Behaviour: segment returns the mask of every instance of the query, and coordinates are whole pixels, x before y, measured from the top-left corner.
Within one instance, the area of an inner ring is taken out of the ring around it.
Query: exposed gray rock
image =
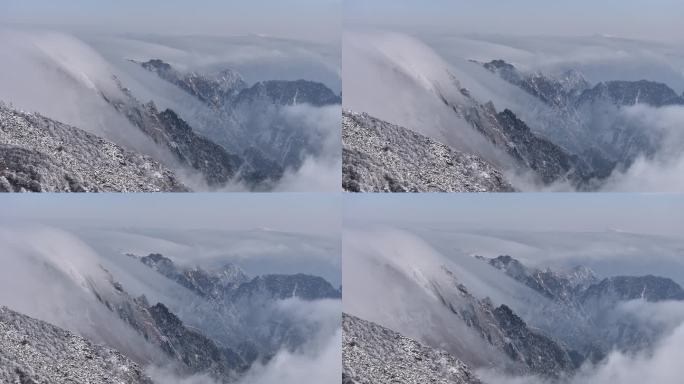
[[[566,71],[557,77],[550,77],[538,72],[528,74],[520,72],[515,66],[502,60],[495,60],[483,64],[484,67],[512,84],[517,85],[528,93],[540,99],[546,103],[561,108],[573,103],[580,94],[591,87],[591,84],[586,80],[582,74],[574,70],[570,70]]]
[[[100,302],[128,324],[150,344],[162,351],[178,372],[179,376],[194,374],[206,374],[221,382],[231,382],[248,368],[249,364],[239,353],[229,347],[217,345],[214,341],[199,331],[188,327],[161,302],[151,306],[145,297],[133,298],[125,290],[121,284],[113,280],[112,276],[105,270],[109,277],[109,282],[115,290],[98,289],[95,285],[91,284],[90,288]]]
[[[313,300],[329,298],[336,299],[342,296],[341,291],[335,288],[327,281],[321,277],[303,274],[284,275],[282,274],[270,274],[268,275],[258,276],[248,282],[243,283],[239,285],[232,295],[232,300],[245,299],[255,296],[267,297],[276,300],[280,300],[295,297],[305,300]]]
[[[584,159],[591,165],[595,176],[606,177],[616,168],[626,168],[639,156],[652,156],[661,145],[664,138],[661,132],[651,129],[647,129],[620,115],[620,109],[639,104],[660,107],[672,105],[684,105],[684,97],[679,95],[665,84],[646,80],[634,81],[609,81],[599,83],[593,86],[577,71],[570,70],[556,76],[539,73],[524,73],[511,64],[501,60],[494,60],[483,64],[484,67],[552,107],[556,115],[536,125],[543,128],[546,135]]]
[[[580,186],[594,177],[592,170],[584,160],[572,154],[546,137],[534,132],[509,109],[499,112],[491,101],[483,103],[476,99],[468,89],[462,87],[458,79],[450,72],[451,86],[458,90],[460,94],[456,97],[440,90],[436,90],[437,97],[460,118],[467,122],[497,148],[511,157],[513,162],[506,164],[507,168],[521,173],[530,173],[537,176],[535,181],[545,184],[556,182],[567,182],[572,185]]]
[[[604,279],[598,283],[592,285],[582,292],[580,299],[585,304],[593,300],[610,298],[615,301],[624,301],[638,299],[642,299],[651,302],[670,300],[684,300],[684,290],[676,283],[672,279],[650,275],[644,276],[617,276]]]
[[[547,318],[549,322],[544,328],[575,348],[580,355],[572,357],[577,361],[590,360],[596,362],[615,348],[625,351],[636,351],[648,348],[662,335],[663,329],[653,328],[643,324],[640,320],[626,313],[615,311],[618,305],[627,301],[640,299],[651,302],[670,300],[684,300],[684,290],[671,279],[649,275],[645,276],[616,276],[599,280],[591,270],[582,266],[557,271],[550,269],[543,270],[527,267],[511,256],[505,255],[490,259],[478,257],[511,277],[561,305],[551,306],[540,305],[535,316]]]
[[[232,264],[227,264],[220,268],[210,271],[206,271],[200,267],[192,268],[183,268],[178,266],[171,260],[158,253],[153,253],[146,256],[140,257],[140,261],[144,264],[170,279],[191,290],[204,298],[223,299],[232,291],[240,285],[250,280],[243,270]]]
[[[477,156],[456,151],[445,145],[407,129],[382,121],[365,114],[360,114],[343,111],[343,189],[352,192],[425,192],[429,191],[452,192],[500,192],[513,190],[500,171]]]
[[[257,360],[265,362],[271,359],[277,351],[284,349],[294,351],[301,347],[310,337],[312,333],[320,332],[320,325],[315,322],[297,321],[287,316],[283,316],[277,302],[281,300],[298,299],[309,301],[324,299],[341,299],[341,292],[321,277],[303,274],[285,275],[266,275],[250,278],[236,266],[230,264],[215,268],[184,267],[177,264],[160,254],[151,254],[140,258],[129,254],[164,276],[197,295],[197,299],[185,311],[193,313],[189,317],[194,320],[193,327],[200,329],[213,340],[234,350],[249,364]]]
[[[495,258],[489,259],[482,257],[478,257],[498,269],[502,270],[508,275],[547,297],[559,301],[567,303],[573,302],[577,294],[585,289],[590,285],[599,281],[593,271],[583,266],[579,266],[563,271],[555,271],[550,269],[542,270],[534,268],[528,268],[516,259],[508,255],[503,255]]]
[[[425,346],[396,332],[381,326],[344,313],[343,318],[343,375],[342,380],[343,384],[391,384],[395,383],[410,384],[434,383],[439,384],[479,384],[480,382],[466,364],[445,352]]]
[[[432,289],[443,305],[459,317],[467,326],[472,328],[488,343],[494,346],[507,355],[516,363],[522,367],[512,369],[525,373],[530,373],[557,378],[573,371],[576,367],[569,350],[559,342],[538,330],[531,328],[505,304],[495,307],[489,298],[479,299],[472,295],[450,270],[443,268],[443,270],[450,278],[456,293],[446,287],[441,286],[436,282],[432,282]]]
[[[72,333],[49,324],[15,312],[5,307],[0,307],[0,381],[4,383],[41,384],[57,384],[76,383],[80,384],[99,383],[117,384],[121,383],[134,384],[153,384],[139,366],[115,350],[98,345]]]
[[[191,330],[162,304],[158,303],[149,309],[156,326],[165,337],[165,351],[188,368],[189,372],[208,374],[217,379],[227,383],[232,382],[243,372],[247,369],[248,365],[242,357],[230,348],[220,347],[213,341],[196,330]]]
[[[238,73],[229,69],[226,69],[212,75],[201,74],[196,72],[186,73],[182,73],[174,69],[170,64],[158,59],[152,59],[146,62],[131,61],[156,74],[163,79],[172,83],[206,103],[212,106],[217,107],[223,105],[231,100],[241,91],[248,86]]]
[[[286,120],[282,112],[282,107],[306,104],[316,107],[341,105],[341,96],[337,95],[322,83],[303,80],[289,81],[273,80],[261,81],[249,86],[242,79],[239,74],[228,68],[213,74],[202,74],[195,72],[183,73],[175,69],[169,64],[157,59],[138,64],[158,75],[209,106],[212,111],[208,114],[200,114],[195,120],[201,121],[201,127],[195,127],[209,138],[243,159],[245,172],[252,174],[252,178],[271,179],[278,179],[286,168],[299,168],[306,157],[312,155],[320,155],[328,138],[325,133]]]
[[[656,107],[672,105],[684,105],[684,98],[679,95],[664,83],[642,80],[637,81],[611,81],[599,83],[592,88],[585,90],[574,102],[577,104],[594,103],[600,100],[605,101],[609,101],[618,106],[629,106],[639,104],[644,104]]]
[[[74,127],[63,124],[37,114],[30,114],[17,111],[0,104],[0,191],[67,192],[146,192],[183,191],[187,190],[170,170],[149,157],[126,150],[113,143]]]
[[[191,290],[201,296],[209,299],[234,301],[243,300],[249,300],[255,296],[277,300],[295,297],[305,300],[312,300],[328,298],[341,298],[341,292],[321,277],[303,274],[284,275],[272,274],[250,278],[238,267],[232,264],[227,264],[220,268],[206,270],[199,267],[189,268],[176,265],[173,261],[158,253],[154,253],[139,258],[141,262],[170,279]]]
[[[272,167],[267,170],[253,168],[252,164],[246,164],[240,156],[228,152],[225,148],[198,134],[182,119],[173,111],[169,109],[159,112],[153,102],[142,104],[115,78],[123,94],[123,98],[115,98],[102,94],[103,98],[117,110],[125,116],[145,134],[162,147],[168,149],[180,164],[199,171],[210,187],[221,187],[230,182],[243,182],[252,189],[267,189],[271,179],[278,179],[282,174],[282,170]]]

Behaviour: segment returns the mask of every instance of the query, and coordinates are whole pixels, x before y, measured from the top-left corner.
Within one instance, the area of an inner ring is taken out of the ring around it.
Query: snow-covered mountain
[[[633,63],[604,65],[600,57],[588,64],[556,51],[568,41],[545,41],[536,48],[537,39],[484,37],[428,36],[412,37],[401,33],[353,30],[345,34],[344,57],[345,109],[370,115],[429,137],[467,154],[478,156],[501,170],[512,185],[519,190],[587,191],[620,189],[635,177],[646,178],[649,174],[658,173],[658,180],[675,177],[679,170],[682,137],[676,127],[680,124],[684,98],[661,79],[679,65],[668,62],[677,48],[667,50],[643,42],[619,49],[620,54],[637,56],[659,70],[641,70],[642,81],[622,73],[631,71]],[[643,188],[656,191],[666,188],[650,180]],[[654,57],[645,59],[638,53],[652,48]],[[613,52],[612,47],[595,48]],[[620,41],[604,42],[619,46]],[[649,171],[639,169],[647,163]],[[582,47],[593,44],[584,40]],[[601,75],[596,75],[597,68],[602,68]]]
[[[488,263],[518,281],[558,303],[578,322],[575,326],[582,330],[583,337],[569,334],[560,329],[554,331],[551,327],[547,329],[569,344],[574,346],[583,355],[583,359],[598,360],[616,348],[632,352],[653,346],[668,330],[664,328],[653,328],[643,325],[634,316],[626,315],[616,316],[615,312],[620,305],[633,300],[642,300],[647,302],[684,301],[684,290],[671,279],[652,275],[638,276],[614,276],[600,279],[587,267],[579,266],[566,270],[560,270],[528,268],[511,256],[506,255],[490,259],[482,258]],[[550,318],[556,317],[549,313]]]
[[[509,179],[526,188],[531,184],[541,188],[546,185],[557,184],[567,184],[579,187],[593,178],[593,171],[585,161],[554,142],[549,137],[536,132],[512,110],[504,106],[498,106],[490,99],[482,99],[480,93],[464,84],[470,81],[448,64],[435,52],[418,40],[396,34],[361,36],[350,37],[348,75],[344,80],[350,84],[345,95],[345,107],[360,113],[364,112],[390,123],[405,127],[465,153],[479,157],[501,170]]]
[[[343,313],[343,369],[342,384],[380,384],[399,383],[479,384],[480,382],[466,364],[454,357],[443,351],[431,348],[391,330],[374,323],[366,321],[354,316]]]
[[[630,81],[604,81],[593,85],[585,79],[581,73],[572,69],[558,75],[550,75],[539,72],[528,73],[519,70],[512,64],[500,59],[496,59],[481,65],[506,81],[518,87],[552,107],[557,114],[555,120],[557,127],[550,127],[546,134],[575,153],[585,158],[599,174],[606,176],[616,167],[629,167],[638,156],[653,156],[662,145],[662,132],[657,132],[650,128],[630,123],[621,118],[620,110],[637,105],[644,105],[657,108],[684,105],[684,98],[665,84],[648,80]]]
[[[7,192],[29,191],[36,192],[110,192],[119,191],[134,192],[183,191],[188,190],[171,170],[148,156],[127,150],[115,144],[80,129],[66,125],[35,113],[24,113],[0,104],[0,190]]]
[[[186,73],[180,72],[167,63],[159,59],[152,59],[138,64],[186,92],[211,108],[212,113],[201,116],[203,129],[206,135],[226,148],[237,152],[255,166],[270,162],[275,169],[296,168],[300,166],[306,154],[320,154],[325,138],[305,127],[279,120],[279,110],[284,107],[308,106],[317,108],[341,105],[341,96],[337,95],[322,83],[304,80],[287,81],[283,80],[272,80],[260,81],[250,86],[243,80],[239,73],[230,69],[224,69],[214,73],[206,74],[194,72]]]
[[[302,366],[318,363],[317,351],[338,335],[341,292],[322,278],[308,274],[267,274],[250,277],[235,264],[223,263],[221,267],[180,266],[158,253],[142,257],[91,249],[86,243],[93,240],[50,229],[43,232],[30,231],[10,234],[0,229],[0,235],[8,242],[3,264],[0,302],[20,313],[40,319],[79,335],[93,343],[113,348],[141,367],[136,372],[131,365],[131,374],[143,370],[155,382],[196,377],[221,383],[238,383],[258,378],[267,372],[278,372],[283,359],[294,359]],[[25,373],[35,372],[49,379],[55,372],[44,372],[31,364],[44,361],[38,359],[23,361]],[[13,373],[17,355],[0,358],[0,372]],[[40,238],[45,247],[33,250],[25,241],[32,236]],[[18,280],[13,277],[31,273],[40,283]],[[135,244],[117,241],[116,249],[135,248]],[[56,361],[44,360],[50,364],[59,364],[64,355],[54,355]],[[32,294],[38,285],[47,289],[41,294]],[[115,362],[110,358],[103,355],[103,360]],[[108,366],[95,372],[115,368]],[[97,358],[92,364],[100,364]],[[35,333],[27,328],[24,332]],[[34,299],[24,300],[29,295]]]
[[[116,350],[95,344],[71,332],[64,330],[42,321],[21,314],[4,307],[0,307],[0,380],[7,383],[110,383],[153,384],[152,380],[143,372],[143,368]]]
[[[593,368],[608,364],[615,354],[649,354],[669,337],[677,325],[684,299],[684,290],[670,278],[648,275],[603,277],[585,266],[537,268],[528,266],[517,259],[507,255],[492,257],[457,255],[460,251],[452,244],[467,241],[468,237],[449,237],[445,246],[437,246],[437,237],[422,235],[416,237],[410,230],[366,229],[365,233],[351,228],[345,235],[345,312],[369,320],[433,348],[441,349],[465,363],[478,374],[496,371],[508,378],[536,376],[540,382],[580,382]],[[345,345],[345,357],[349,359],[347,371],[361,370],[366,362],[358,356],[347,356],[354,349]],[[440,231],[432,229],[428,234]]]
[[[129,150],[147,155],[175,173],[187,188],[194,190],[253,190],[264,191],[293,188],[308,190],[309,179],[326,179],[327,175],[312,174],[311,167],[339,162],[339,154],[330,150],[339,139],[339,112],[340,97],[322,83],[305,80],[259,80],[249,84],[235,71],[228,66],[211,69],[200,68],[180,71],[160,59],[137,61],[129,59],[140,55],[138,42],[127,41],[112,48],[110,40],[78,38],[71,35],[56,33],[49,36],[28,31],[2,30],[3,50],[15,52],[6,62],[13,75],[0,75],[1,92],[0,100],[26,111],[40,113],[54,120],[74,126]],[[32,80],[30,86],[14,81],[21,77]],[[308,170],[300,175],[300,168],[306,165]],[[151,57],[157,51],[149,46]]]
[[[500,192],[513,190],[501,172],[477,156],[458,152],[445,145],[412,131],[374,118],[366,114],[358,114],[344,110],[342,123],[343,137],[343,189],[352,192],[426,192],[430,191],[453,192]]]

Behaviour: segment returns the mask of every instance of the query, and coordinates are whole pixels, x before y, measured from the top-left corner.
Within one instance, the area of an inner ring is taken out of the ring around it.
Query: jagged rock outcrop
[[[482,64],[485,68],[499,76],[510,83],[518,86],[530,94],[555,107],[562,108],[573,103],[583,92],[591,87],[591,84],[586,80],[582,74],[575,70],[568,70],[556,77],[550,77],[538,72],[527,74],[521,72],[513,65],[503,60],[493,60],[490,62]]]
[[[247,83],[243,79],[240,74],[230,69],[225,69],[214,74],[208,75],[195,72],[186,73],[182,73],[174,69],[170,64],[158,59],[152,59],[146,62],[139,62],[132,60],[132,62],[140,65],[144,68],[155,73],[163,79],[175,85],[204,102],[212,106],[217,107],[221,106],[233,100],[238,93],[247,87]]]
[[[152,254],[142,257],[128,254],[162,275],[197,295],[197,299],[193,301],[189,317],[193,323],[192,326],[202,330],[213,340],[232,349],[249,365],[258,360],[265,364],[280,350],[294,351],[301,347],[309,338],[311,334],[320,331],[318,324],[296,319],[288,315],[284,316],[279,304],[280,301],[295,298],[305,301],[325,299],[341,299],[341,292],[321,277],[303,274],[285,275],[264,275],[250,278],[236,265],[227,264],[217,268],[206,268],[181,266],[160,254]]]
[[[146,256],[141,257],[140,261],[154,270],[205,298],[222,299],[231,291],[241,284],[250,280],[248,276],[238,267],[232,264],[228,264],[210,271],[206,271],[198,267],[194,268],[185,268],[179,267],[171,260],[158,253],[153,253]]]
[[[328,138],[324,133],[301,124],[299,121],[289,121],[282,108],[304,104],[319,107],[341,105],[341,97],[321,83],[303,80],[290,81],[272,80],[261,81],[249,86],[242,79],[239,74],[229,69],[212,74],[202,74],[195,72],[183,73],[175,69],[169,64],[157,59],[139,64],[211,107],[211,113],[196,116],[195,121],[202,121],[199,127],[194,127],[230,152],[239,155],[245,163],[243,173],[250,172],[251,178],[278,180],[286,168],[299,168],[306,157],[312,155],[319,156]]]
[[[276,80],[270,80],[258,82],[252,86],[244,89],[239,93],[235,99],[235,104],[249,104],[264,101],[277,105],[288,105],[309,104],[315,106],[320,106],[340,104],[341,100],[340,96],[335,94],[327,87],[321,83],[299,79],[294,81]]]
[[[367,115],[344,111],[342,124],[343,134],[343,190],[353,192],[426,192],[430,191],[449,192],[500,192],[513,190],[500,171],[477,156],[456,151],[445,145],[407,129],[385,122]]]
[[[63,124],[38,114],[23,113],[0,104],[0,191],[15,192],[25,191],[42,192],[156,192],[183,191],[188,190],[170,170],[147,156],[128,151],[113,143],[77,128]]]
[[[520,363],[523,372],[557,378],[572,371],[578,366],[571,356],[571,351],[549,336],[531,328],[505,304],[496,307],[489,298],[479,299],[472,295],[450,270],[443,268],[444,273],[450,278],[452,287],[445,287],[436,282],[432,282],[432,289],[441,302],[445,306],[486,341],[510,357],[516,363]]]
[[[588,104],[607,101],[618,106],[630,106],[638,104],[644,104],[656,107],[660,107],[672,105],[684,105],[684,98],[678,94],[664,83],[655,82],[646,80],[640,80],[638,81],[610,81],[598,83],[593,87],[582,92],[574,102],[579,105],[584,104]]]
[[[576,296],[590,285],[598,282],[598,279],[592,270],[583,266],[579,266],[561,271],[555,271],[550,269],[542,270],[534,268],[528,268],[516,259],[508,255],[504,255],[489,259],[482,257],[478,257],[498,269],[503,271],[508,275],[547,297],[551,299],[567,303],[574,301]]]
[[[327,281],[321,277],[303,274],[286,275],[278,274],[270,274],[268,275],[258,276],[249,281],[242,284],[232,293],[232,300],[244,299],[248,299],[255,296],[266,297],[276,300],[281,300],[294,297],[304,300],[313,300],[329,298],[334,299],[341,298],[341,292],[335,288]]]
[[[543,270],[527,267],[511,256],[505,255],[490,259],[478,257],[518,281],[561,305],[540,305],[537,316],[544,316],[550,320],[545,328],[576,348],[581,356],[573,358],[578,361],[588,359],[594,362],[598,361],[615,348],[625,351],[635,351],[652,346],[662,334],[663,330],[644,326],[643,322],[628,313],[619,312],[615,309],[622,303],[632,300],[641,300],[652,302],[671,300],[684,300],[684,290],[671,279],[649,275],[645,276],[616,276],[599,280],[589,268],[579,266],[566,270],[557,271],[550,269]]]
[[[547,184],[555,182],[567,182],[576,186],[581,186],[594,177],[592,170],[586,162],[540,134],[531,130],[526,123],[521,120],[509,109],[499,112],[491,101],[481,103],[473,97],[469,91],[462,87],[456,76],[450,75],[453,87],[460,91],[460,97],[456,98],[447,96],[439,91],[438,95],[442,102],[461,118],[468,122],[472,127],[494,145],[513,159],[514,163],[508,166],[521,172],[532,171],[542,183]]]
[[[239,374],[247,369],[248,365],[240,355],[231,349],[219,346],[213,341],[197,331],[189,329],[172,313],[160,302],[148,309],[156,326],[164,337],[164,351],[182,363],[193,373],[206,373],[224,382],[232,382]]]
[[[466,364],[445,352],[428,347],[380,325],[360,319],[344,312],[342,320],[343,326],[343,375],[342,380],[343,384],[388,384],[392,383],[413,384],[431,383],[444,384],[480,384],[479,380],[472,372]]]
[[[233,301],[242,300],[248,300],[256,296],[269,299],[278,300],[295,297],[305,300],[312,300],[328,298],[341,298],[341,292],[321,277],[303,274],[285,275],[266,275],[250,278],[238,267],[232,264],[226,264],[218,269],[206,270],[198,267],[190,268],[179,266],[169,259],[158,253],[154,253],[140,258],[141,262],[163,275],[205,298]]]
[[[186,167],[199,171],[210,187],[221,187],[230,182],[243,182],[248,186],[255,189],[266,188],[271,179],[278,179],[282,174],[282,170],[277,167],[271,167],[267,169],[255,169],[252,164],[245,163],[244,159],[237,155],[228,152],[225,148],[198,134],[182,119],[173,111],[169,109],[158,111],[153,101],[143,105],[116,79],[124,98],[116,98],[103,94],[103,98],[157,144],[169,151],[177,162]]]
[[[129,295],[120,283],[116,282],[108,271],[103,270],[108,276],[109,282],[114,289],[103,288],[91,283],[90,288],[97,299],[126,323],[150,344],[163,352],[181,376],[192,374],[206,374],[222,382],[231,382],[248,368],[252,360],[248,361],[235,350],[229,347],[221,346],[198,330],[189,328],[161,302],[151,306],[144,295],[135,299]]]
[[[643,127],[624,117],[619,113],[620,109],[640,104],[656,107],[662,107],[672,105],[684,105],[684,97],[679,95],[665,84],[646,80],[634,81],[612,81],[602,82],[592,86],[578,71],[570,70],[556,76],[547,75],[539,72],[524,73],[511,64],[501,60],[494,60],[481,65],[498,76],[551,106],[556,115],[537,125],[543,128],[546,135],[584,159],[592,168],[596,177],[607,177],[615,168],[626,168],[639,156],[652,156],[661,145],[664,138],[661,132]]]
[[[642,299],[651,302],[670,300],[684,300],[684,290],[676,283],[672,279],[650,275],[644,276],[620,276],[610,277],[588,287],[581,295],[579,299],[582,303],[586,304],[592,301],[610,299],[616,301],[624,301],[638,299]]]
[[[142,368],[117,351],[91,342],[70,332],[13,311],[5,307],[0,307],[0,381],[4,383],[13,383],[32,384],[45,383],[64,384],[69,383],[152,384],[150,378],[145,375]]]
[[[309,104],[315,106],[322,106],[342,103],[340,96],[335,94],[322,83],[304,80],[287,81],[283,80],[273,80],[261,81],[249,86],[238,73],[230,69],[225,69],[213,74],[201,74],[196,72],[184,73],[178,71],[169,64],[159,59],[152,59],[146,62],[135,62],[144,68],[153,72],[162,78],[178,86],[185,91],[211,106],[225,108],[236,108],[236,105],[264,102],[277,105],[286,105]]]
[[[508,141],[507,146],[509,154],[530,169],[536,172],[544,183],[551,183],[555,181],[568,180],[579,186],[593,177],[589,168],[585,162],[577,156],[570,154],[562,148],[548,140],[535,135],[525,123],[521,120],[508,108],[496,114],[495,120],[502,129]]]

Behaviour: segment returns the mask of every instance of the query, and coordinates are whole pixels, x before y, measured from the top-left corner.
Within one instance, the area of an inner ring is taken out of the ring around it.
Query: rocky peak
[[[568,280],[573,287],[586,287],[594,283],[598,282],[598,278],[593,270],[585,266],[580,265],[568,269],[562,270],[558,272],[561,276]]]
[[[490,62],[482,64],[485,68],[496,74],[504,80],[514,85],[518,86],[530,94],[555,107],[564,108],[572,101],[583,91],[589,88],[590,84],[581,73],[573,69],[567,70],[557,76],[547,76],[541,72],[527,73],[522,73],[514,66],[502,60],[494,60]]]
[[[341,298],[341,292],[333,287],[329,282],[322,278],[317,276],[303,274],[287,275],[274,274],[268,275],[258,276],[248,282],[242,284],[232,293],[233,300],[248,299],[254,297],[261,297],[279,300],[296,297],[305,300],[312,300],[330,298]]]
[[[605,300],[627,300],[642,299],[650,302],[669,300],[684,300],[684,291],[679,285],[669,278],[648,275],[646,276],[617,276],[607,278],[598,283],[588,287],[582,296],[581,301],[585,303],[590,301]]]
[[[521,363],[524,370],[532,373],[555,377],[563,373],[573,370],[575,366],[568,351],[561,345],[551,338],[537,331],[529,329],[525,321],[515,314],[513,310],[504,304],[496,308],[490,298],[479,299],[470,293],[453,272],[443,266],[442,271],[448,276],[454,291],[436,281],[431,282],[433,291],[442,303],[461,320],[478,334],[488,343],[504,352],[514,361]],[[515,260],[507,257],[503,257],[497,262],[511,266],[516,265]]]
[[[148,61],[139,64],[144,68],[153,71],[161,71],[165,72],[167,71],[171,71],[172,69],[171,65],[159,59],[152,59]]]
[[[522,83],[523,79],[521,74],[515,66],[503,60],[496,59],[486,63],[482,64],[485,68],[492,72],[498,74],[502,78],[507,81],[516,85]]]
[[[163,275],[198,294],[203,297],[218,300],[229,300],[233,301],[257,296],[266,298],[279,300],[296,297],[306,300],[313,300],[327,298],[341,298],[341,292],[333,287],[330,283],[321,277],[304,274],[285,275],[281,274],[264,275],[250,279],[242,269],[229,262],[218,268],[206,269],[198,267],[190,268],[178,267],[169,259],[159,254],[151,254],[139,259],[144,263]]]
[[[304,80],[289,81],[281,80],[270,80],[258,82],[251,87],[245,89],[237,96],[236,103],[249,104],[264,102],[282,106],[304,104],[309,104],[315,106],[321,106],[341,103],[341,98],[322,83]]]
[[[587,81],[583,74],[578,71],[574,69],[568,69],[561,74],[558,78],[559,82],[563,88],[564,91],[570,94],[576,94],[585,90],[591,87],[591,83]]]
[[[182,73],[173,68],[170,64],[158,59],[151,59],[150,61],[138,63],[144,68],[155,73],[162,78],[174,84],[206,103],[215,107],[219,107],[233,99],[241,90],[247,87],[247,85],[240,74],[230,69],[224,69],[216,73],[207,75],[196,72]]]
[[[241,284],[247,282],[249,278],[242,269],[232,263],[227,263],[220,267],[208,270],[198,267],[191,268],[178,266],[170,259],[158,253],[152,253],[147,256],[141,257],[140,261],[161,274],[187,288],[205,298],[218,299],[223,299],[227,293]]]
[[[657,107],[672,105],[684,105],[684,98],[680,97],[677,93],[665,84],[646,80],[638,81],[613,81],[601,82],[594,87],[583,92],[577,102],[578,105],[603,101],[611,103],[617,106],[629,106],[637,104],[645,104]]]
[[[556,271],[550,269],[542,270],[534,268],[529,268],[524,265],[518,260],[508,255],[504,255],[489,259],[480,256],[478,258],[487,262],[492,266],[504,272],[511,277],[521,282],[527,286],[551,299],[567,303],[575,300],[578,292],[587,286],[597,281],[597,279],[593,271],[586,267],[582,266],[577,266],[566,270]]]
[[[230,263],[225,263],[222,267],[211,269],[210,273],[217,277],[219,282],[222,286],[227,287],[231,285],[236,286],[246,282],[250,279],[248,275],[238,266],[234,264]]]

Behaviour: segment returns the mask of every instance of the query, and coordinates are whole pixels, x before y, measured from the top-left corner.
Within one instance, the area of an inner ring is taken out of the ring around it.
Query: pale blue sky
[[[132,194],[106,193],[102,194],[10,194],[0,197],[0,224],[15,225],[19,223],[74,226],[79,227],[103,227],[201,229],[245,230],[259,228],[268,228],[280,231],[305,233],[338,237],[341,224],[341,197],[336,194],[306,193],[200,193],[178,194]]]
[[[585,35],[602,34],[641,39],[672,40],[681,39],[684,28],[680,18],[684,13],[684,1],[676,0],[479,0],[345,0],[345,23],[396,29],[437,32],[480,33],[535,35]]]
[[[171,34],[193,34],[230,35],[250,33],[311,40],[339,40],[341,20],[341,0],[134,0],[1,0],[0,5],[0,22],[60,26],[74,29],[99,30],[120,32]]]
[[[346,226],[364,222],[394,225],[429,224],[440,225],[452,225],[462,229],[518,230],[587,232],[613,230],[621,230],[629,232],[684,237],[684,195],[676,194],[598,193],[577,193],[449,194],[428,193],[424,194],[359,194],[345,195],[343,217]]]

